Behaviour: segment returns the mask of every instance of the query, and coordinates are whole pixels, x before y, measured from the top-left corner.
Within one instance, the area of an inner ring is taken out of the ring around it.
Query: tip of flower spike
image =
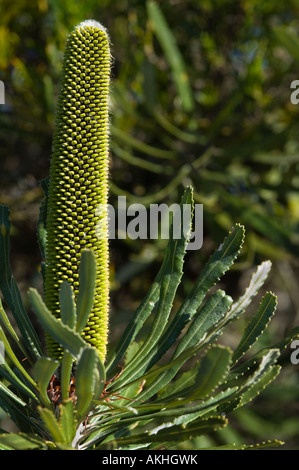
[[[85,20],[76,26],[76,29],[79,28],[93,27],[97,29],[99,29],[107,33],[107,31],[105,27],[102,24],[95,20]]]

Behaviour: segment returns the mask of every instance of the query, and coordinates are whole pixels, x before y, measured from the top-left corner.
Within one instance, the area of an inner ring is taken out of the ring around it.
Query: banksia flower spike
[[[98,350],[102,360],[105,359],[108,329],[109,274],[108,265],[108,227],[107,214],[97,209],[107,207],[108,183],[108,100],[110,69],[110,56],[109,41],[106,30],[101,24],[91,20],[80,23],[68,37],[63,66],[63,73],[54,133],[47,206],[45,265],[45,301],[48,308],[56,317],[60,317],[59,304],[59,288],[64,279],[72,285],[76,299],[79,282],[79,261],[83,249],[89,248],[95,253],[97,264],[97,276],[94,306],[82,335],[84,339]],[[61,351],[51,338],[46,337],[46,346],[48,355],[54,358],[60,357]],[[102,236],[97,237],[97,227],[100,223]]]

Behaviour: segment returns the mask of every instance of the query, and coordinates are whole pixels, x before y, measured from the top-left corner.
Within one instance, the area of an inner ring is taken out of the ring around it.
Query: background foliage
[[[9,204],[13,226],[12,266],[19,285],[25,293],[30,285],[40,286],[39,262],[40,258],[35,232],[42,193],[38,182],[48,175],[55,108],[66,35],[80,21],[90,17],[100,21],[109,29],[114,59],[111,94],[111,203],[116,203],[117,195],[126,195],[129,203],[178,202],[186,185],[193,185],[195,202],[204,203],[204,242],[201,250],[187,254],[184,281],[180,293],[182,298],[199,274],[204,262],[234,224],[239,222],[245,225],[247,234],[243,255],[233,272],[222,281],[226,292],[233,294],[241,292],[255,265],[266,258],[272,259],[273,269],[266,288],[278,294],[278,312],[271,331],[274,338],[298,324],[299,297],[297,288],[299,248],[298,239],[299,205],[298,187],[299,143],[298,107],[290,102],[290,83],[299,77],[298,31],[299,23],[299,4],[297,0],[279,1],[177,0],[157,3],[138,0],[94,1],[21,0],[17,3],[1,0],[0,47],[0,78],[6,86],[6,105],[0,107],[0,142],[1,146],[0,203]],[[111,275],[112,279],[111,312],[111,344],[119,336],[132,311],[144,296],[162,260],[165,246],[161,241],[117,240],[111,243]],[[254,409],[239,409],[235,416],[238,434],[233,436],[236,442],[264,437],[285,439],[289,448],[298,448],[298,366],[291,365],[287,353],[284,371],[274,384],[256,401]],[[227,428],[222,437],[224,443],[232,439]]]

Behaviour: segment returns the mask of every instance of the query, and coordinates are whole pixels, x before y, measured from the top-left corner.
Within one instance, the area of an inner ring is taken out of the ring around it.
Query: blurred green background
[[[5,105],[0,105],[0,203],[10,205],[12,225],[11,254],[14,274],[25,297],[29,284],[41,287],[40,256],[36,236],[36,226],[42,194],[39,181],[48,176],[56,102],[66,37],[76,24],[90,18],[100,21],[108,28],[113,58],[111,90],[111,170],[110,203],[115,204],[119,195],[126,195],[128,203],[172,203],[180,201],[185,186],[193,185],[195,202],[204,204],[204,241],[201,250],[187,252],[184,279],[177,298],[178,303],[200,273],[205,261],[236,222],[244,224],[247,232],[246,243],[235,269],[226,275],[221,287],[234,297],[242,292],[254,267],[266,258],[273,263],[271,275],[265,289],[274,291],[278,297],[278,311],[262,341],[272,345],[299,323],[299,171],[299,105],[291,103],[291,82],[299,78],[299,1],[258,0],[175,0],[159,2],[135,0],[64,0],[20,0],[16,2],[0,0],[0,78],[5,84]],[[299,366],[290,364],[290,351],[286,351],[283,371],[276,381],[252,406],[240,410],[231,417],[233,426],[220,433],[219,442],[253,442],[276,437],[286,442],[284,449],[299,449]],[[151,283],[163,258],[165,242],[157,240],[112,240],[111,245],[111,345],[115,341]],[[234,330],[224,340],[233,347],[241,332]]]

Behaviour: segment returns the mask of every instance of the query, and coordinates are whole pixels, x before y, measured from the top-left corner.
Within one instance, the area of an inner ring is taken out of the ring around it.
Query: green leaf
[[[61,311],[61,319],[64,324],[68,326],[72,329],[74,329],[76,324],[76,308],[74,294],[72,286],[66,281],[63,281],[60,288],[59,296]]]
[[[268,292],[263,298],[260,304],[259,308],[257,312],[253,317],[248,324],[240,341],[233,355],[233,361],[236,362],[241,358],[256,341],[261,334],[267,326],[271,318],[275,312],[277,304],[277,298],[273,294]]]
[[[10,226],[8,206],[0,205],[0,285],[5,301],[12,313],[28,350],[28,355],[36,360],[42,355],[42,349],[39,340],[26,311],[24,307],[18,287],[11,271],[9,256],[10,252],[9,243]]]
[[[127,151],[122,147],[118,146],[115,142],[111,142],[111,148],[114,154],[118,157],[126,161],[132,166],[137,166],[146,170],[159,174],[161,173],[161,164],[157,164],[143,158],[135,157],[132,153]],[[171,166],[167,167],[163,164],[163,171],[167,174],[172,174],[174,170],[170,167]]]
[[[33,309],[36,315],[46,332],[53,337],[53,339],[69,352],[76,358],[80,355],[81,349],[85,347],[86,343],[79,334],[72,330],[59,319],[54,317],[47,308],[40,295],[34,288],[30,288],[28,294]]]
[[[73,362],[74,362],[73,357],[68,351],[64,351],[61,363],[61,395],[63,400],[64,400],[68,399],[69,395],[69,391]]]
[[[248,403],[255,398],[280,374],[281,368],[278,364],[277,366],[272,366],[267,370],[263,374],[259,379],[254,382],[251,386],[247,388],[240,398],[239,406],[243,406]]]
[[[61,424],[58,421],[55,416],[53,411],[52,411],[47,408],[41,408],[40,406],[39,411],[40,415],[45,426],[48,432],[51,436],[54,442],[58,444],[64,444],[65,442],[65,438]]]
[[[0,382],[0,388],[2,395],[5,394],[13,400],[18,404],[25,407],[26,406],[26,402],[25,402],[8,388],[4,383]]]
[[[130,436],[116,439],[116,442],[119,447],[123,447],[134,444],[151,443],[160,443],[160,445],[169,442],[182,442],[191,438],[212,432],[227,425],[227,420],[223,417],[213,417],[215,418],[201,419],[186,426],[180,425],[166,426],[160,430],[155,428],[151,431],[140,434]]]
[[[25,355],[26,355],[26,353],[19,339],[19,338],[11,324],[7,315],[3,307],[3,305],[1,299],[0,300],[0,319],[2,323],[6,328],[7,330]]]
[[[94,253],[90,250],[83,250],[81,254],[80,262],[79,277],[79,290],[77,298],[77,316],[76,331],[81,333],[86,325],[89,316],[92,310],[94,302],[95,289],[96,283],[96,259]]]
[[[77,315],[74,293],[72,286],[68,282],[64,281],[61,285],[59,294],[61,310],[61,319],[63,323],[73,329],[76,327]],[[73,361],[73,357],[68,351],[64,351],[61,363],[61,394],[63,401],[69,397],[69,390]]]
[[[260,264],[257,269],[253,274],[251,278],[250,282],[244,293],[237,301],[233,303],[230,310],[221,322],[221,326],[223,325],[227,326],[232,320],[236,318],[242,313],[243,313],[250,304],[254,296],[256,296],[262,286],[267,278],[272,265],[270,261],[266,261]]]
[[[32,399],[37,401],[38,391],[35,383],[33,388],[32,383],[28,383],[22,373],[18,374],[19,369],[12,370],[6,361],[3,365],[0,365],[0,376],[7,380],[10,384],[14,386],[16,390],[18,390],[19,394],[23,394]]]
[[[177,158],[177,152],[170,150],[160,149],[147,144],[141,140],[137,140],[127,132],[120,129],[115,126],[111,125],[111,131],[113,136],[119,139],[124,143],[131,146],[139,151],[151,156],[158,158],[169,159],[173,159]]]
[[[280,447],[278,446],[284,445],[284,442],[277,440],[270,440],[260,443],[252,444],[246,445],[248,444],[233,444],[235,443],[230,444],[220,445],[216,447],[210,446],[212,447],[204,447],[199,449],[202,450],[234,450],[253,450],[266,449],[276,447]]]
[[[29,450],[44,449],[48,449],[44,439],[40,438],[35,435],[28,434],[22,433],[17,434],[15,433],[9,433],[0,435],[0,450]]]
[[[45,406],[51,407],[51,405],[47,392],[51,378],[59,365],[59,361],[52,359],[48,357],[41,357],[35,364],[33,369],[33,373],[34,377],[37,382],[41,400]]]
[[[264,354],[261,358],[261,359],[260,363],[258,367],[254,372],[246,381],[240,390],[243,392],[246,388],[247,389],[255,384],[264,374],[268,372],[268,370],[274,366],[281,352],[277,349],[271,349],[269,350],[265,350]]]
[[[71,399],[63,402],[60,406],[60,422],[62,430],[64,437],[65,443],[71,446],[73,440],[75,436],[76,430],[76,423],[74,411],[74,405]]]
[[[180,417],[176,418],[175,422],[190,422],[194,419],[199,417],[208,418],[214,416],[219,416],[219,407],[223,405],[227,401],[229,401],[232,396],[238,391],[238,387],[232,387],[220,392],[215,395],[208,398],[200,405],[195,407],[193,412],[188,415],[185,414],[184,419]]]
[[[99,398],[102,391],[103,391],[105,383],[105,369],[95,348],[87,347],[83,349],[77,365],[75,378],[76,380],[77,409],[78,421],[87,416],[88,413],[93,405],[93,400]]]
[[[296,326],[281,340],[273,346],[272,345],[271,349],[278,349],[281,351],[282,351],[295,339],[299,337],[299,326]]]
[[[163,49],[172,72],[173,78],[177,88],[181,101],[183,109],[187,112],[191,112],[194,107],[193,95],[191,90],[186,67],[174,37],[162,13],[158,4],[154,1],[148,1],[147,4],[148,15],[153,25],[155,33]]]
[[[34,389],[36,389],[36,385],[33,380],[32,378],[24,368],[18,359],[4,333],[3,329],[0,326],[0,339],[3,343],[5,351],[5,353],[16,367],[22,374],[33,388]],[[25,388],[25,384],[23,384],[24,389]],[[4,364],[4,367],[6,367],[6,364]]]

